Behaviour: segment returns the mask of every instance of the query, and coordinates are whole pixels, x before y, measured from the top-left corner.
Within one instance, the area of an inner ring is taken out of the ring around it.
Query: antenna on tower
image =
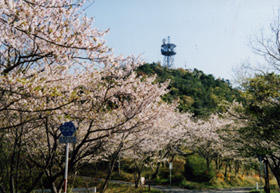
[[[163,64],[163,66],[165,66],[169,68],[171,68],[173,66],[174,60],[174,55],[176,55],[175,49],[176,45],[172,43],[170,43],[170,37],[169,35],[167,39],[167,43],[166,44],[166,39],[164,39],[162,40],[163,44],[161,46],[161,53],[164,57]]]

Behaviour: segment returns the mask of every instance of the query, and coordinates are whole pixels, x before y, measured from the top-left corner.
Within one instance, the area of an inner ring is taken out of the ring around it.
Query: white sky
[[[232,68],[248,61],[255,62],[257,58],[253,54],[249,45],[249,41],[260,34],[261,30],[268,28],[270,23],[277,17],[280,6],[280,0],[95,0],[95,2],[87,11],[87,15],[95,17],[96,22],[95,26],[102,30],[110,28],[110,32],[105,37],[109,46],[113,48],[115,54],[142,56],[147,62],[155,62],[162,61],[160,50],[162,39],[171,36],[171,42],[177,44],[175,60],[175,67],[192,68],[196,68],[203,71],[207,74],[212,74],[216,77],[231,79],[232,72]]]

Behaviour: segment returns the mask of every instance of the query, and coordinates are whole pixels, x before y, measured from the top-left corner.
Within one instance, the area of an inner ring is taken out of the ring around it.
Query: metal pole
[[[69,150],[69,143],[66,143],[66,153],[65,168],[64,183],[64,193],[67,193],[67,184],[68,170],[68,164]]]
[[[172,182],[171,179],[172,181],[172,176],[171,169],[170,170],[170,186]]]
[[[167,59],[167,65],[168,69],[169,67],[170,63],[169,65],[170,61],[170,56],[168,56]]]

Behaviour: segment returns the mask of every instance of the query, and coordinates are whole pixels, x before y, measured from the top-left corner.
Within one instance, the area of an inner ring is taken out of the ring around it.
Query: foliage
[[[207,169],[206,161],[200,157],[196,155],[191,155],[186,158],[186,161],[184,171],[184,176],[185,176],[187,180],[201,182],[208,182],[213,178],[215,174],[213,169],[210,167],[211,168]]]
[[[181,185],[182,183],[185,179],[185,178],[183,174],[179,172],[174,173],[176,174],[172,174],[172,184],[175,185]]]
[[[170,69],[163,67],[155,63],[150,64],[146,64],[138,68],[138,74],[145,76],[157,75],[157,82],[163,82],[167,80],[171,80],[169,86],[169,93],[164,96],[163,98],[165,101],[170,103],[177,100],[179,101],[178,108],[181,112],[192,112],[196,116],[202,116],[209,115],[212,113],[218,112],[224,110],[219,108],[219,103],[224,100],[230,102],[237,98],[238,98],[239,94],[237,90],[232,88],[231,84],[228,80],[220,79],[215,79],[213,75],[205,75],[202,71],[195,69],[192,71],[181,69]]]
[[[248,126],[242,130],[241,129],[242,134],[254,136],[264,140],[276,141],[279,139],[280,131],[279,133],[280,119],[280,95],[279,91],[280,87],[280,76],[273,73],[262,75],[257,75],[243,84],[245,91],[242,96],[245,99],[243,103],[244,110],[243,112],[249,122]],[[261,153],[265,154],[271,151],[263,149]]]
[[[233,114],[241,120],[243,120],[243,126],[237,128],[237,132],[235,136],[236,145],[235,146],[243,155],[257,158],[261,160],[265,160],[269,165],[273,173],[277,180],[278,184],[280,184],[280,170],[279,165],[280,153],[279,149],[280,125],[280,92],[279,94],[280,86],[280,76],[273,73],[269,73],[265,74],[256,74],[255,77],[249,79],[243,83],[242,103],[233,105],[234,110]]]

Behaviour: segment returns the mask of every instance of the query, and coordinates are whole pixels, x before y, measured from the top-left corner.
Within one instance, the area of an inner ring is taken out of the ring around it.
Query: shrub
[[[176,170],[181,172],[182,171],[183,172],[184,171],[184,167],[185,161],[181,159],[174,159],[173,162],[173,170]]]
[[[183,175],[180,173],[175,173],[173,177],[172,175],[172,184],[180,185],[184,180],[185,179]]]
[[[260,193],[260,191],[258,190],[251,190],[250,193]]]
[[[187,180],[199,182],[208,182],[213,178],[215,174],[215,173],[211,166],[208,170],[207,168],[206,161],[202,158],[196,155],[192,155],[188,157],[187,157],[184,169],[184,175]]]
[[[135,170],[134,165],[131,161],[127,160],[121,160],[121,169],[126,172],[129,173],[134,173]]]
[[[161,178],[165,179],[169,179],[169,177],[170,173],[169,168],[161,168],[158,176]]]

